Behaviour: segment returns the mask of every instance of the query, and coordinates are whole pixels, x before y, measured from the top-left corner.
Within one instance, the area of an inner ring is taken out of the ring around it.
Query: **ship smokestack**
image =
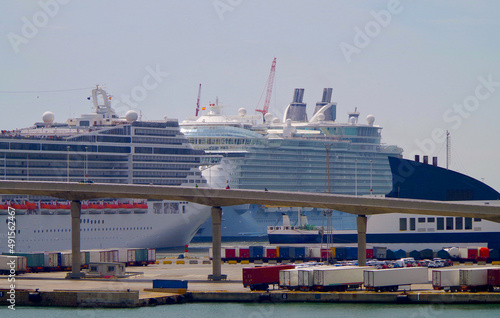
[[[314,111],[313,116],[325,106],[331,104],[329,108],[324,110],[323,113],[325,115],[324,120],[329,121],[335,121],[336,119],[336,105],[331,103],[332,91],[334,90],[331,88],[324,88],[323,93],[322,99],[321,101],[316,103],[316,106]]]
[[[424,164],[428,164],[429,162],[428,160],[428,156],[424,155],[423,158],[423,162]]]
[[[415,160],[416,162],[420,162],[420,156],[419,155],[415,155]]]
[[[432,165],[434,166],[438,166],[438,158],[437,157],[433,157],[432,160]]]
[[[304,89],[302,88],[296,88],[293,96],[293,100],[287,108],[285,116],[285,120],[290,118],[292,121],[296,121],[303,122],[307,121],[306,104],[307,103],[303,103]]]

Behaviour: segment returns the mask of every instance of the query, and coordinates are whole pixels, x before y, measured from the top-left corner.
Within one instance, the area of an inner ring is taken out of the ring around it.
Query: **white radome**
[[[138,114],[137,112],[133,110],[129,110],[125,115],[125,119],[129,122],[135,122],[138,118]]]
[[[55,117],[54,113],[50,112],[51,111],[47,111],[42,115],[42,119],[44,123],[49,124],[53,123],[55,118]]]

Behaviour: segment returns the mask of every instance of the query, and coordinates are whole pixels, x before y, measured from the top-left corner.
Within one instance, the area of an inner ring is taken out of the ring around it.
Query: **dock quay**
[[[420,304],[438,303],[442,304],[475,303],[500,303],[500,292],[449,292],[433,289],[431,284],[417,284],[401,288],[396,292],[380,292],[368,291],[362,288],[343,292],[291,291],[271,287],[266,291],[252,291],[242,285],[242,269],[246,267],[263,266],[260,264],[222,263],[222,273],[227,275],[227,280],[210,282],[207,278],[213,268],[208,261],[178,263],[174,260],[170,262],[156,264],[134,269],[135,274],[126,278],[108,278],[104,279],[90,278],[75,280],[65,279],[67,272],[54,272],[28,273],[16,276],[14,282],[8,282],[8,276],[0,276],[0,305],[8,306],[13,289],[16,306],[46,306],[126,308],[190,302],[274,302],[278,303],[289,302],[334,302],[365,303],[405,303]],[[189,282],[187,290],[170,290],[153,287],[153,280],[176,280]],[[478,268],[483,265],[462,265],[452,267]],[[429,277],[433,270],[429,268]],[[11,283],[16,287],[11,289]]]

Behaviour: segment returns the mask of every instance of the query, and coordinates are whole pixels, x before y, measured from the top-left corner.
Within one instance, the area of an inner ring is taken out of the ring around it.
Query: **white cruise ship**
[[[180,131],[177,120],[166,119],[161,121],[139,121],[137,112],[129,111],[123,119],[117,116],[111,106],[111,98],[102,88],[98,87],[92,91],[93,113],[70,119],[63,123],[54,123],[54,114],[47,112],[43,115],[43,121],[30,127],[13,131],[2,131],[0,135],[0,177],[4,180],[18,180],[103,183],[206,186],[206,180],[201,176],[200,167],[210,161],[203,151],[194,149]],[[201,225],[210,215],[209,207],[187,202],[159,201],[116,200],[110,198],[105,200],[82,202],[81,231],[81,249],[130,247],[155,248],[182,246],[190,241]],[[71,248],[71,228],[69,203],[47,197],[3,195],[0,200],[0,253],[8,250],[7,210],[9,206],[16,209],[16,252],[67,250]]]
[[[307,118],[306,105],[303,101],[304,89],[295,89],[293,100],[288,106],[282,120],[270,114],[266,114],[263,121],[261,116],[247,115],[246,110],[241,108],[236,116],[223,115],[222,107],[216,104],[209,106],[207,111],[200,116],[184,120],[181,124],[181,129],[195,149],[205,150],[208,154],[219,155],[223,158],[218,165],[207,165],[201,169],[210,186],[246,189],[315,192],[327,192],[354,195],[385,195],[392,190],[392,177],[388,160],[389,156],[401,157],[402,149],[396,146],[383,145],[381,138],[381,127],[375,125],[375,117],[371,115],[366,116],[366,122],[362,123],[356,110],[349,113],[346,124],[337,122],[337,104],[331,102],[332,88],[325,88],[322,100],[317,103],[312,118]],[[297,222],[298,217],[297,209],[251,205],[223,208],[222,236],[228,239],[259,237],[267,237],[267,227],[282,224],[282,213],[289,213],[292,224]],[[356,230],[355,216],[333,210],[332,220],[336,230]],[[309,223],[315,225],[326,225],[323,210],[303,207],[302,212],[307,214]],[[211,233],[210,223],[206,223],[194,239],[210,239]]]

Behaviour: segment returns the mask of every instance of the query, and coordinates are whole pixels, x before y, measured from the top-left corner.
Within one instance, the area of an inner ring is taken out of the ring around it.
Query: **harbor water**
[[[456,318],[467,317],[495,317],[500,309],[500,305],[465,304],[461,305],[407,305],[385,304],[309,303],[280,304],[262,303],[189,303],[177,305],[169,305],[154,307],[146,307],[130,309],[105,309],[83,308],[51,308],[17,307],[15,311],[5,308],[0,308],[0,317],[41,318],[61,318],[70,316],[76,318],[94,318],[117,317],[123,318],[150,317],[194,317],[198,318],[227,317],[235,318],[240,317],[250,318],[311,317],[368,317],[372,318],[403,317],[411,318],[444,317],[452,317]]]

